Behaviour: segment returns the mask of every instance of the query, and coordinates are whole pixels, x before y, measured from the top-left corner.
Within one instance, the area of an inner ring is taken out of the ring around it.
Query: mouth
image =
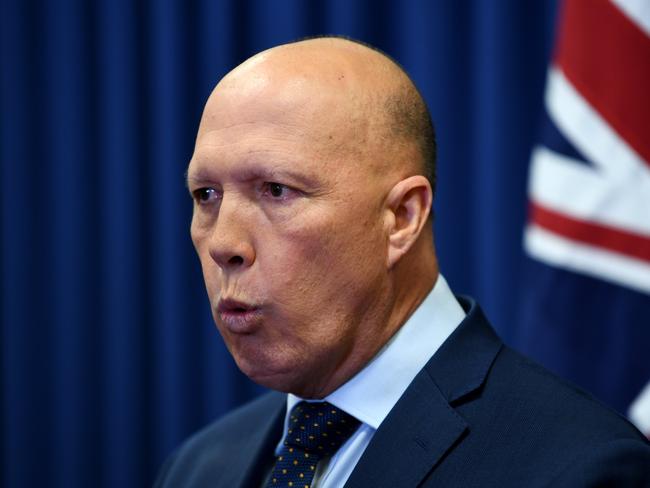
[[[239,334],[252,333],[256,326],[260,322],[262,315],[262,307],[258,305],[237,300],[231,299],[221,299],[218,304],[217,309],[217,315],[220,322],[231,332]]]

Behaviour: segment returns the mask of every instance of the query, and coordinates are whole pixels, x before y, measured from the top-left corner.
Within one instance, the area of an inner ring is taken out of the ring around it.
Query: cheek
[[[191,229],[191,237],[195,250],[200,262],[205,285],[208,296],[211,302],[218,294],[218,289],[220,286],[218,268],[210,255],[208,244],[208,233],[203,229],[194,225],[194,220]]]
[[[209,257],[207,245],[208,243],[209,230],[206,225],[201,225],[198,217],[194,215],[191,222],[190,231],[190,236],[195,250],[199,258],[204,271],[205,272],[206,257]]]
[[[382,257],[386,249],[384,236],[378,222],[369,218],[364,219],[358,215],[337,216],[320,228],[296,242],[303,242],[303,259],[322,269],[318,278],[328,280],[332,280],[343,285],[345,278],[354,282],[358,279],[364,281],[368,275],[380,272],[382,267]]]
[[[292,312],[304,316],[310,314],[342,315],[348,313],[363,294],[370,293],[384,271],[385,255],[384,239],[378,223],[367,220],[365,225],[333,216],[328,219],[307,218],[304,225],[292,227],[291,232],[280,233],[273,239],[267,240],[269,261],[260,256],[261,266],[269,271],[264,273],[273,282],[277,298],[282,304],[291,305]]]

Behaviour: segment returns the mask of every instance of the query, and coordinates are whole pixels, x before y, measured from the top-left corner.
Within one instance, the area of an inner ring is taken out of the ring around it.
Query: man
[[[386,56],[359,43],[337,38],[320,38],[280,46],[258,54],[232,71],[217,85],[206,105],[188,172],[188,186],[195,201],[191,232],[202,266],[215,322],[239,368],[255,381],[280,393],[271,393],[221,419],[189,440],[169,459],[159,474],[158,486],[209,487],[314,486],[322,487],[501,486],[589,486],[611,483],[621,486],[650,486],[650,448],[640,434],[622,418],[501,344],[474,301],[454,297],[440,273],[434,250],[431,213],[434,181],[435,145],[429,114],[415,86],[402,70]]]

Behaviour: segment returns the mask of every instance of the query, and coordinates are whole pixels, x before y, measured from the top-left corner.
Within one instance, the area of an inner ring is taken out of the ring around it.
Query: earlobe
[[[432,192],[430,184],[424,176],[416,175],[400,181],[391,189],[387,199],[387,205],[389,213],[389,221],[391,225],[388,237],[388,267],[392,268],[399,260],[411,248],[418,238],[429,216],[432,202]]]

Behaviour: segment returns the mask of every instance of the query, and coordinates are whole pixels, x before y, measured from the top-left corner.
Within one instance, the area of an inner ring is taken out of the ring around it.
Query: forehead
[[[195,152],[190,167],[190,173],[209,166],[224,169],[235,167],[243,173],[262,166],[268,172],[289,168],[304,173],[329,172],[346,173],[362,168],[362,156],[358,139],[362,124],[354,124],[353,117],[343,109],[327,94],[315,95],[304,90],[295,91],[304,81],[295,81],[288,86],[266,86],[258,81],[253,90],[232,84],[217,88],[208,101],[202,119],[196,142]]]
[[[317,171],[318,167],[327,162],[327,151],[319,148],[320,142],[315,140],[312,134],[303,127],[280,120],[270,120],[260,117],[232,117],[225,113],[223,119],[217,112],[208,124],[203,126],[197,137],[195,149],[188,172],[190,176],[196,176],[200,173],[236,173],[237,178],[244,179],[263,176],[269,178],[280,172],[286,173],[290,170],[295,175],[313,176]]]

